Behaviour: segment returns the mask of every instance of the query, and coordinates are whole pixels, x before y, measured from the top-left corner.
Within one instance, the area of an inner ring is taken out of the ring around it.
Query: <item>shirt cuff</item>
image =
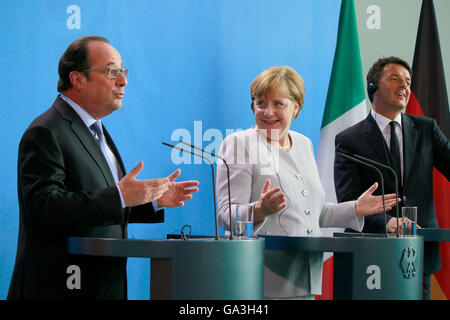
[[[118,185],[116,185],[120,198],[121,202],[122,209],[126,208],[125,207],[125,203],[120,189]]]
[[[155,212],[161,210],[165,208],[163,207],[158,207],[157,200],[153,200],[155,201],[152,201],[152,204]]]
[[[353,203],[352,208],[353,206],[353,214],[355,218],[353,225],[351,228],[358,231],[358,232],[362,232],[364,226],[365,220],[364,216],[357,216],[356,213],[356,200],[352,201],[349,201]]]

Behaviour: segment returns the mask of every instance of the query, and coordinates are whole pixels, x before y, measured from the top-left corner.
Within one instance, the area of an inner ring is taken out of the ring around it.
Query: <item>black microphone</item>
[[[212,170],[212,174],[213,192],[214,205],[215,219],[215,240],[219,240],[218,229],[218,223],[217,218],[218,220],[216,204],[215,178],[214,171],[214,167],[210,160],[203,156],[184,149],[165,142],[162,142],[162,144],[181,151],[183,152],[187,152],[191,154],[202,158],[207,160],[211,166]]]
[[[221,157],[211,152],[207,151],[202,148],[200,148],[180,140],[180,142],[193,148],[211,155],[223,161],[226,167],[227,171],[227,177],[228,197],[229,213],[230,225],[229,223],[230,229],[230,240],[234,239],[233,238],[232,221],[231,200],[230,183],[230,176],[229,167],[226,161]]]
[[[339,152],[335,152],[339,155],[345,158],[371,168],[378,172],[379,175],[381,180],[382,199],[383,205],[383,210],[385,222],[386,225],[386,222],[387,218],[385,206],[385,202],[384,195],[385,197],[384,186],[384,181],[383,176],[380,170],[376,167],[372,165],[358,159],[349,155]],[[385,229],[385,233],[386,237],[388,237],[386,227]]]
[[[375,165],[380,166],[390,171],[394,177],[395,183],[396,203],[396,209],[397,229],[397,237],[399,237],[399,212],[398,199],[399,195],[398,190],[398,179],[397,174],[394,169],[388,166],[375,161],[356,154],[352,155],[359,159],[366,161]]]

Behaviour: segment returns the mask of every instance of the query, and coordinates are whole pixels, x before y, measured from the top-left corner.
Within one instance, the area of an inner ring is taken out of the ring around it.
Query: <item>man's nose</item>
[[[406,88],[410,86],[409,84],[409,80],[407,79],[401,78],[400,81],[400,86],[402,87],[406,87]]]
[[[126,86],[128,82],[127,81],[127,77],[122,73],[120,73],[116,81],[117,85],[121,87],[122,87]]]

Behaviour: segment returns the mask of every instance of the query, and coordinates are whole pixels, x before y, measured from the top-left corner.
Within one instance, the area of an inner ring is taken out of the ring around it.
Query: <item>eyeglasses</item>
[[[91,69],[87,69],[82,71],[82,72],[95,71],[107,71],[107,76],[111,79],[117,79],[121,73],[126,77],[129,69],[124,67],[118,68],[106,67],[108,68]]]

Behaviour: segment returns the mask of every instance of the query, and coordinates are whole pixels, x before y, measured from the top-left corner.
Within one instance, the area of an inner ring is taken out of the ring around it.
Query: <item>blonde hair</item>
[[[252,110],[254,110],[253,105],[254,99],[263,96],[270,90],[279,88],[286,84],[290,97],[294,102],[298,104],[298,110],[294,117],[296,119],[303,106],[305,91],[304,82],[302,78],[295,70],[288,66],[280,66],[278,67],[272,67],[259,74],[252,82],[250,86],[250,91],[252,103]]]

